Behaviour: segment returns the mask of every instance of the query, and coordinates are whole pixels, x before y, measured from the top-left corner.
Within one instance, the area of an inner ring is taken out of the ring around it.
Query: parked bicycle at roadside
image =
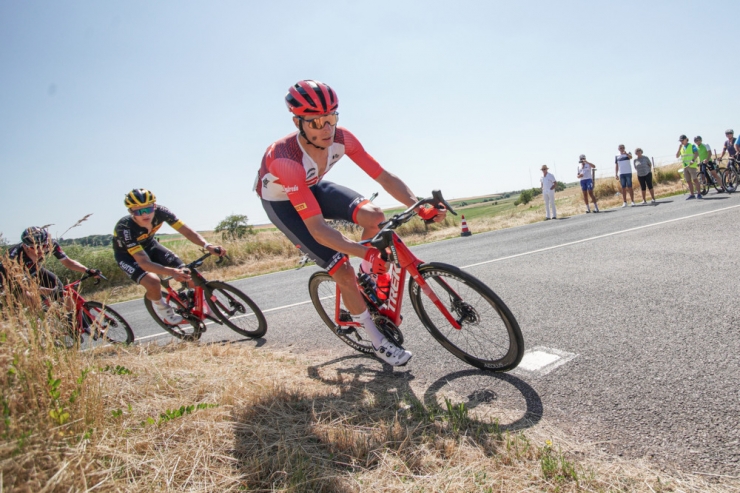
[[[212,253],[207,253],[184,267],[188,270],[194,284],[192,289],[184,285],[178,290],[174,290],[169,283],[171,276],[160,280],[163,287],[162,296],[183,319],[180,324],[170,325],[162,319],[162,312],[154,307],[152,301],[145,297],[145,305],[149,313],[161,327],[175,337],[185,340],[198,340],[206,330],[208,322],[225,325],[239,334],[249,338],[258,338],[263,336],[267,329],[266,319],[257,305],[245,294],[234,286],[221,281],[209,281],[197,270]],[[216,262],[221,263],[222,257]]]
[[[723,185],[724,179],[723,177],[726,170],[727,169],[718,167],[714,161],[707,161],[706,163],[702,163],[698,175],[698,179],[700,188],[699,193],[705,197],[711,187],[714,187],[717,192],[721,192],[725,189]],[[718,176],[715,178],[713,171],[716,171]]]
[[[740,182],[740,154],[730,158],[722,176],[722,182],[727,192],[732,193],[736,191]]]
[[[414,255],[398,236],[394,230],[417,215],[414,209],[427,203],[435,206],[444,205],[451,213],[456,214],[439,191],[434,191],[432,198],[420,200],[405,211],[393,216],[379,225],[381,229],[376,236],[365,242],[388,255],[388,260],[392,262],[389,292],[377,297],[377,288],[369,276],[360,274],[358,281],[375,324],[385,337],[400,347],[404,343],[404,337],[399,327],[402,320],[401,311],[406,274],[410,275],[408,290],[413,308],[424,326],[443,347],[460,359],[477,368],[494,371],[507,371],[517,367],[524,354],[523,336],[515,317],[501,299],[485,284],[470,274],[452,265],[434,262],[425,263]],[[364,334],[361,324],[353,321],[349,312],[343,304],[339,290],[331,276],[325,271],[313,273],[309,280],[309,293],[314,306],[324,322],[341,340],[357,351],[374,354],[373,344]]]

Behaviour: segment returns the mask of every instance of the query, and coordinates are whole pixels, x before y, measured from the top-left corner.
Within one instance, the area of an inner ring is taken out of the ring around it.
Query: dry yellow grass
[[[41,351],[45,358],[72,363],[55,368],[55,377],[62,379],[62,400],[66,399],[82,367],[89,369],[76,408],[69,407],[70,419],[61,426],[42,412],[27,415],[24,424],[34,430],[23,441],[6,440],[0,449],[1,491],[35,492],[46,491],[224,491],[356,492],[365,491],[447,491],[451,492],[528,491],[670,491],[715,492],[732,490],[738,483],[708,482],[697,476],[658,472],[642,462],[610,458],[592,447],[565,436],[542,422],[527,431],[506,431],[506,425],[515,420],[506,410],[483,405],[470,412],[455,402],[422,402],[416,397],[426,390],[407,387],[404,379],[383,371],[378,361],[354,357],[327,366],[325,357],[271,353],[236,344],[197,345],[172,343],[86,353]],[[47,406],[46,375],[39,375],[35,396],[41,411]],[[4,399],[11,404],[10,418],[17,418],[14,397],[5,391]]]

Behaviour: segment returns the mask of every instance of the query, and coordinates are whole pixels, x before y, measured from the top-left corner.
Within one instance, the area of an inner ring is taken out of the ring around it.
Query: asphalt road
[[[454,394],[472,406],[487,404],[504,411],[500,423],[513,429],[530,426],[543,418],[611,452],[629,457],[647,457],[659,464],[675,465],[685,471],[740,476],[740,318],[736,309],[739,291],[740,195],[711,195],[704,200],[685,201],[683,196],[661,199],[658,205],[611,210],[413,247],[418,258],[458,265],[484,281],[505,301],[520,323],[527,349],[540,348],[576,356],[547,374],[519,369],[504,375],[489,375],[470,368],[440,347],[419,323],[406,298],[404,309],[405,346],[415,354],[408,367],[383,371],[429,397]],[[268,317],[268,331],[263,340],[243,342],[261,347],[315,353],[327,361],[383,370],[383,365],[373,358],[357,357],[324,326],[309,301],[306,282],[315,268],[311,267],[233,282],[255,300]],[[170,338],[149,317],[140,300],[114,305],[133,327],[138,341]],[[202,341],[236,340],[239,336],[225,328],[210,326]]]

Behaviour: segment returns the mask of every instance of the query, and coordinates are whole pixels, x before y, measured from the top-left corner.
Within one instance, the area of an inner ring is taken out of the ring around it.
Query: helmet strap
[[[307,143],[321,150],[327,149],[324,147],[322,147],[315,144],[309,140],[304,130],[303,125],[303,120],[299,118],[299,124],[300,136],[304,138]]]

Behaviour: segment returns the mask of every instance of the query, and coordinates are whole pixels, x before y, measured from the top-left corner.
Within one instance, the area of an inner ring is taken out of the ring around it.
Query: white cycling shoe
[[[155,307],[159,313],[162,320],[166,323],[170,325],[177,325],[184,320],[179,314],[175,313],[172,307],[168,304],[162,305],[154,303]]]
[[[413,357],[411,352],[397,346],[391,342],[387,338],[383,338],[378,348],[374,347],[376,356],[385,362],[393,366],[403,366]]]

